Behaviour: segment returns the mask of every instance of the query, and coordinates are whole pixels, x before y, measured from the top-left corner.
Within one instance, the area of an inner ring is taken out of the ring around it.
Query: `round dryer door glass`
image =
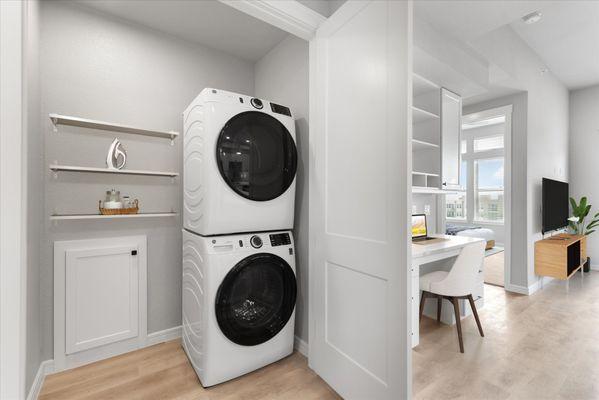
[[[247,346],[254,346],[268,341],[284,328],[292,315],[295,306],[297,285],[294,272],[286,261],[273,254],[260,253],[248,257],[239,262],[226,276],[217,292],[215,308],[217,321],[222,332],[228,339],[237,344]]]
[[[289,132],[282,123],[275,118],[265,113],[253,111],[237,114],[227,122],[221,131],[217,144],[217,161],[220,172],[227,184],[238,194],[248,199],[256,201],[266,201],[274,199],[283,194],[292,183],[295,176],[297,165],[297,155],[295,143]]]

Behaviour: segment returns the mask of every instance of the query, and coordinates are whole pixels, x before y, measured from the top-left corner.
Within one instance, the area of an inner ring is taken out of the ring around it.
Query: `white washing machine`
[[[295,261],[293,238],[290,231],[205,237],[183,230],[182,333],[184,349],[203,386],[208,387],[248,373],[287,356],[293,352],[296,292]]]
[[[205,88],[183,113],[184,123],[184,228],[202,235],[211,235],[289,229],[293,228],[295,188],[295,177],[297,166],[297,152],[295,142],[295,121],[289,108],[267,101],[217,89]]]

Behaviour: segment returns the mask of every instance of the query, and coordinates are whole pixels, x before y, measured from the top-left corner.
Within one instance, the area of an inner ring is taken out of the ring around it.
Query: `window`
[[[503,223],[504,217],[504,158],[496,158],[494,159],[479,159],[474,161],[475,177],[475,190],[474,194],[475,202],[475,219],[479,221]]]
[[[477,138],[473,139],[473,152],[480,152],[499,149],[504,149],[504,138],[502,134],[497,136],[492,136]]]
[[[466,220],[467,216],[466,203],[467,205],[467,194],[466,191],[455,194],[446,194],[446,217],[449,219]]]
[[[463,154],[467,153],[467,140],[461,140],[460,150],[461,154]]]
[[[446,218],[456,220],[467,220],[467,190],[466,192],[467,184],[467,161],[461,161],[460,178],[460,186],[462,186],[463,190],[456,194],[446,194]]]

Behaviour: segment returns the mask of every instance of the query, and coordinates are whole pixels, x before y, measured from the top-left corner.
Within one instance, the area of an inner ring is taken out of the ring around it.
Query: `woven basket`
[[[99,210],[102,215],[116,215],[137,214],[139,211],[139,203],[137,199],[134,200],[135,207],[130,208],[112,209],[107,209],[102,207],[102,202],[100,199],[99,204]]]

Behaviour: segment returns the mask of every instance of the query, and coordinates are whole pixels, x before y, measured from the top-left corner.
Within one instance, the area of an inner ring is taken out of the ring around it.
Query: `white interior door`
[[[322,24],[310,44],[311,75],[310,100],[310,144],[313,158],[310,170],[310,313],[309,362],[311,367],[345,399],[400,399],[410,397],[409,369],[410,357],[408,290],[409,258],[408,234],[409,178],[411,168],[410,129],[411,121],[408,115],[411,93],[409,76],[411,72],[411,2],[377,1],[354,1],[346,3],[329,19]]]

